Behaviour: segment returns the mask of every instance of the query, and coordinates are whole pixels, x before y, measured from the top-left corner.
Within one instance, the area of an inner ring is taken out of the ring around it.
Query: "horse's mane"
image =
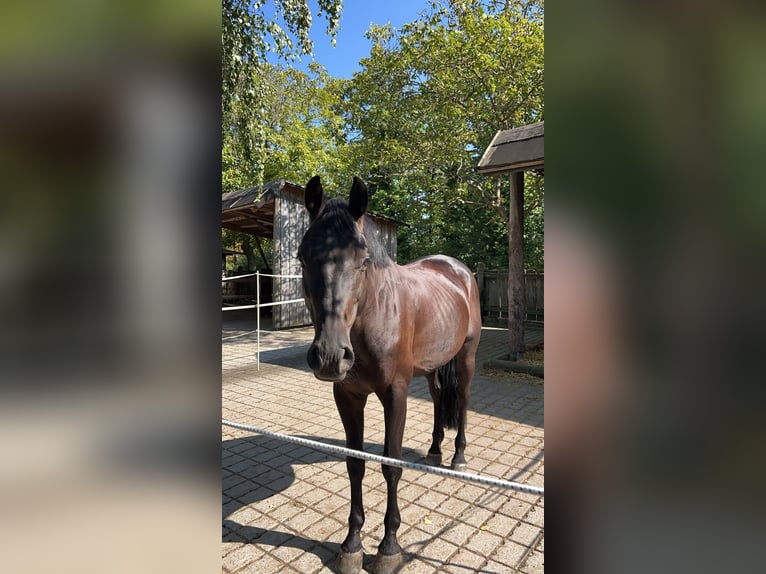
[[[332,236],[346,237],[350,240],[356,236],[356,225],[353,217],[349,211],[349,202],[341,198],[331,198],[326,203],[321,214],[314,224],[323,227]],[[391,260],[387,252],[370,225],[364,224],[363,235],[372,264],[376,267],[386,267],[391,264]],[[366,221],[370,221],[367,215],[364,215]]]

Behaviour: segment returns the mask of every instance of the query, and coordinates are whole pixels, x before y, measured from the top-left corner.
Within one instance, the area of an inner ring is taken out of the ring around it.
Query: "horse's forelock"
[[[326,234],[330,236],[337,237],[339,241],[350,242],[362,239],[367,246],[373,265],[380,267],[385,267],[389,265],[390,261],[384,247],[380,243],[375,235],[371,230],[370,226],[362,226],[361,239],[359,228],[349,210],[349,202],[341,198],[331,198],[325,205],[320,215],[312,224],[315,233]]]

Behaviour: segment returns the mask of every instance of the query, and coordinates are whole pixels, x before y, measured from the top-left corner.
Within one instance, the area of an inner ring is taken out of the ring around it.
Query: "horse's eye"
[[[371,261],[371,258],[369,257],[365,257],[362,262],[362,264],[360,268],[361,270],[365,270],[368,266]]]

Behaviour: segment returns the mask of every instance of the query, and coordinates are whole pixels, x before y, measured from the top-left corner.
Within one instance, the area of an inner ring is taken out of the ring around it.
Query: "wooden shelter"
[[[525,286],[523,260],[524,198],[524,170],[544,171],[544,121],[520,127],[498,131],[483,154],[476,169],[480,173],[497,177],[510,177],[510,197],[508,229],[509,235],[509,271],[508,292],[509,312],[508,316],[509,334],[509,354],[514,360],[524,353]]]
[[[525,126],[506,130],[498,131],[481,158],[477,167],[477,172],[488,175],[503,175],[513,172],[519,172],[525,170],[544,169],[544,121]]]
[[[227,193],[222,196],[222,228],[247,233],[257,238],[273,238],[273,250],[271,268],[274,275],[301,275],[301,269],[297,257],[297,251],[308,224],[308,214],[304,206],[304,186],[284,180],[276,180],[257,187]],[[276,329],[308,325],[312,322],[303,301],[273,307],[273,325]],[[368,222],[392,259],[396,260],[397,250],[397,223],[391,219],[368,213]],[[277,278],[273,281],[273,302],[302,299],[301,279]]]

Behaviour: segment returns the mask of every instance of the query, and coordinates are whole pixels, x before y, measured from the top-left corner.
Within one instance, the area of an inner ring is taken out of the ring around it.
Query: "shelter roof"
[[[236,231],[241,231],[259,237],[273,237],[275,198],[283,194],[290,194],[303,197],[303,186],[282,179],[269,182],[263,185],[227,193],[222,196],[222,227]]]
[[[514,171],[534,169],[540,169],[544,167],[544,121],[520,127],[498,131],[488,146],[478,164],[477,169],[479,173],[493,175]]]
[[[222,227],[236,231],[241,231],[259,237],[274,237],[274,227],[275,199],[279,197],[286,197],[295,202],[303,204],[304,196],[304,186],[281,179],[268,182],[263,185],[227,193],[222,196]],[[396,220],[372,213],[367,213],[374,219],[395,226],[400,225]]]

